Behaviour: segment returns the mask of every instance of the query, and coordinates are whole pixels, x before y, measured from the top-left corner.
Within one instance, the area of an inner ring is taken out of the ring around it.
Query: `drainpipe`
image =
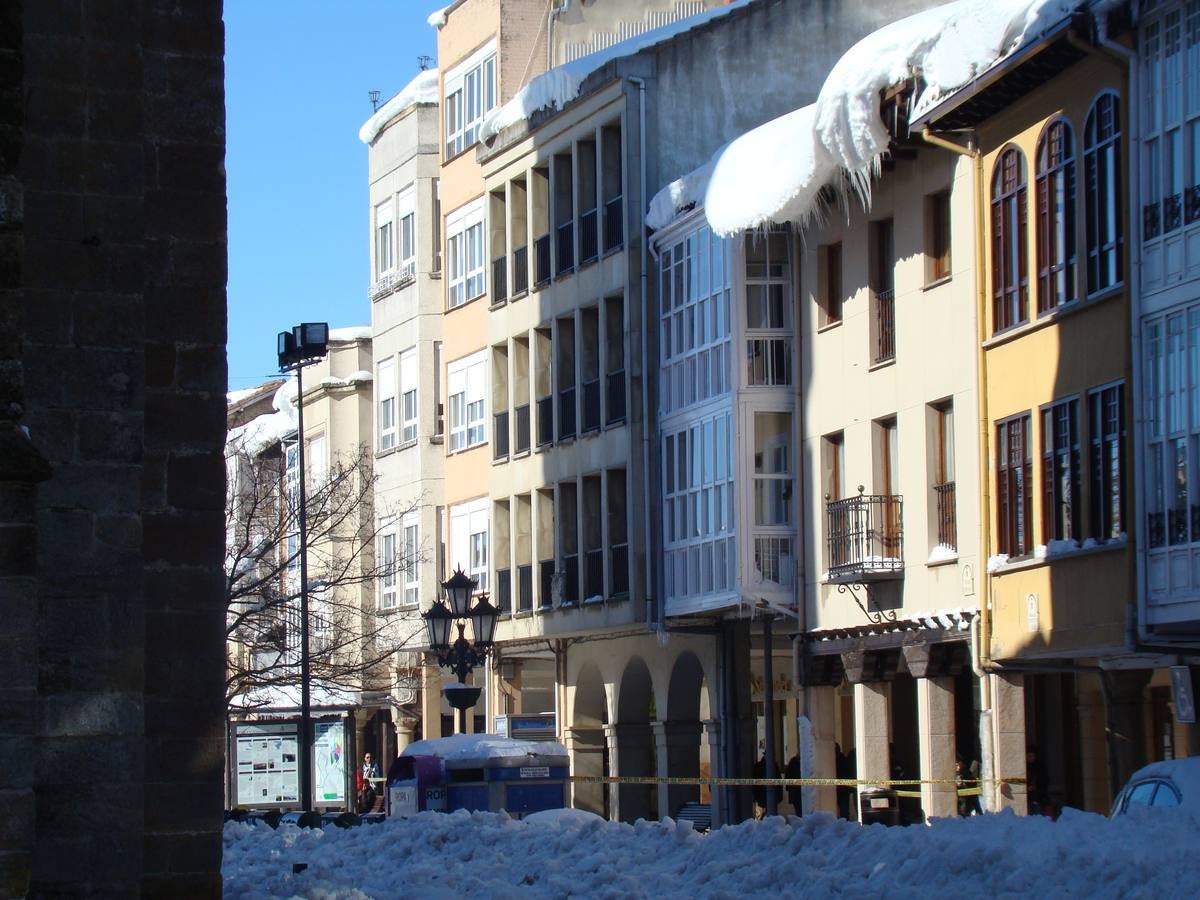
[[[980,522],[981,542],[979,559],[984,568],[979,573],[981,585],[979,618],[972,623],[972,668],[980,683],[981,705],[980,727],[982,775],[987,779],[991,775],[993,739],[992,728],[992,696],[988,670],[990,666],[990,634],[991,578],[985,567],[991,545],[989,439],[986,355],[983,346],[986,336],[986,297],[984,219],[984,178],[982,154],[977,144],[967,147],[934,134],[927,124],[921,134],[924,142],[973,159],[975,253],[977,336],[976,346],[978,435],[980,444],[979,459]],[[986,792],[982,794],[986,808],[994,808],[993,799]]]
[[[555,19],[568,8],[570,0],[560,0],[556,4],[555,0],[551,0],[547,15],[547,70],[554,68],[554,61],[553,28]]]
[[[645,558],[644,584],[646,604],[647,624],[657,629],[661,626],[661,618],[654,602],[652,560],[650,483],[651,479],[650,458],[650,434],[651,424],[649,394],[648,349],[649,335],[647,239],[643,219],[647,205],[646,194],[647,161],[646,156],[646,86],[643,78],[627,75],[627,80],[638,87],[639,119],[639,203],[636,220],[639,237],[640,261],[640,296],[642,333],[640,342],[641,372],[643,484],[646,494],[642,502],[644,522]]]

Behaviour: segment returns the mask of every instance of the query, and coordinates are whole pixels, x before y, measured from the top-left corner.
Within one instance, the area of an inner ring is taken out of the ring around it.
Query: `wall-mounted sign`
[[[1035,633],[1039,631],[1039,600],[1038,595],[1034,593],[1029,593],[1026,598],[1026,623],[1027,631],[1031,633]]]
[[[1186,666],[1171,666],[1170,672],[1176,722],[1187,724],[1196,724],[1195,698],[1193,693],[1190,667]]]

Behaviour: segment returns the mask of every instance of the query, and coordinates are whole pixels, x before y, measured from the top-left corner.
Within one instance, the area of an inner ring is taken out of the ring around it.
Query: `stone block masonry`
[[[226,246],[222,3],[218,0],[10,0],[0,8],[0,618],[0,657],[0,896],[220,896],[222,782],[224,613],[221,601],[224,491]]]

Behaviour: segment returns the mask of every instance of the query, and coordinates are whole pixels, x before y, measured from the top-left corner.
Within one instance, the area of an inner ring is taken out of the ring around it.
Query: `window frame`
[[[415,443],[419,436],[419,378],[417,349],[414,345],[399,354],[398,361],[399,388],[398,393],[398,428],[399,446],[404,447]]]
[[[1027,169],[1024,153],[1016,146],[1008,145],[998,154],[993,170],[990,207],[991,211],[992,242],[991,277],[992,283],[993,333],[998,333],[1029,322]],[[1010,181],[1008,168],[1010,161],[1016,166]]]
[[[376,278],[380,279],[394,271],[396,263],[395,228],[395,198],[391,196],[374,207],[374,249]]]
[[[926,233],[927,247],[925,255],[926,264],[925,283],[927,287],[949,280],[952,276],[952,257],[953,227],[951,207],[951,189],[947,188],[927,194],[925,205],[928,224]]]
[[[994,422],[994,473],[996,478],[997,552],[1012,559],[1026,558],[1033,555],[1035,548],[1033,513],[1032,414],[1028,411],[1024,411]],[[1018,426],[1021,434],[1023,457],[1013,465],[1012,442],[1007,438],[1013,426]],[[1010,473],[1018,472],[1021,482],[1014,491]]]
[[[1125,406],[1125,381],[1121,379],[1088,390],[1088,463],[1091,482],[1088,536],[1100,543],[1120,539],[1125,532],[1128,512],[1127,455],[1128,427]],[[1117,418],[1115,432],[1108,430],[1107,395],[1115,391]],[[1110,472],[1114,461],[1117,469],[1116,483],[1103,477],[1105,471]],[[1115,519],[1111,519],[1116,501]],[[1105,460],[1109,463],[1103,467],[1100,463]]]
[[[419,606],[420,593],[419,588],[420,574],[419,570],[420,538],[420,525],[418,513],[414,511],[403,514],[399,522],[398,543],[402,555],[399,569],[404,577],[398,578],[397,593],[399,600],[398,606],[405,608],[413,608]]]
[[[482,497],[450,507],[451,569],[456,570],[460,569],[476,580],[474,592],[487,592],[489,583],[488,570],[490,557],[490,534],[489,497]],[[478,550],[482,556],[476,556]]]
[[[490,41],[447,72],[443,86],[444,159],[448,161],[469,149],[478,141],[479,128],[487,112],[496,107],[498,92],[495,41]]]
[[[1046,123],[1036,145],[1035,162],[1035,207],[1036,254],[1038,273],[1037,308],[1039,316],[1078,300],[1077,277],[1078,263],[1076,145],[1074,131],[1069,121],[1064,116],[1057,116]]]
[[[1084,161],[1086,292],[1088,297],[1122,286],[1125,278],[1124,245],[1123,190],[1121,164],[1121,96],[1116,90],[1103,90],[1094,98],[1085,120],[1083,148]],[[1111,132],[1101,135],[1097,114],[1108,101],[1113,105],[1109,115],[1112,126]],[[1111,278],[1101,283],[1101,274],[1107,268],[1102,265],[1104,258],[1111,258]]]
[[[486,229],[486,205],[481,197],[455,210],[446,218],[446,286],[446,306],[448,310],[459,308],[485,295],[486,291],[486,253],[484,249],[484,241]]]
[[[376,363],[376,409],[377,453],[391,450],[396,447],[399,433],[397,425],[397,370],[395,357],[388,357]]]
[[[449,423],[448,453],[462,452],[487,443],[487,415],[488,369],[487,350],[483,350],[451,362],[447,368],[447,388]]]
[[[843,321],[844,311],[843,244],[840,240],[818,247],[818,275],[817,296],[819,311],[818,328],[834,327]]]
[[[1053,542],[1080,541],[1082,531],[1083,509],[1082,439],[1079,414],[1080,398],[1076,395],[1058,399],[1039,408],[1041,433],[1042,491],[1042,542],[1048,546]]]
[[[398,224],[396,237],[397,247],[397,272],[402,277],[413,277],[416,272],[416,256],[417,240],[415,198],[415,185],[410,185],[399,193],[396,200],[397,211],[396,218]]]
[[[398,577],[397,564],[399,548],[396,528],[398,523],[394,517],[387,517],[381,521],[379,528],[378,545],[379,562],[378,567],[378,583],[379,589],[378,608],[382,610],[391,610],[397,607],[399,594],[397,588]]]

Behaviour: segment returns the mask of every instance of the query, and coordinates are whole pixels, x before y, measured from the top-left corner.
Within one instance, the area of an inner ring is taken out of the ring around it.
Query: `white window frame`
[[[379,573],[378,577],[379,587],[379,609],[393,609],[398,605],[397,576],[397,562],[399,547],[399,541],[396,528],[396,520],[390,517],[381,521],[378,539],[379,543]]]
[[[308,439],[306,443],[305,458],[307,481],[310,490],[319,490],[325,485],[329,477],[329,456],[327,436],[323,433],[319,433]]]
[[[416,272],[416,250],[417,244],[415,202],[415,187],[411,185],[399,193],[397,200],[397,214],[398,274],[402,277],[413,277]]]
[[[381,278],[394,270],[395,262],[395,230],[394,226],[395,208],[394,198],[390,198],[376,205],[374,212],[374,248],[376,277]]]
[[[418,514],[410,511],[401,518],[399,539],[402,564],[399,569],[403,574],[400,586],[401,605],[405,607],[415,607],[419,605],[419,570],[420,532]]]
[[[397,441],[397,425],[396,366],[394,358],[388,357],[377,364],[376,385],[378,395],[376,417],[376,424],[378,435],[378,450],[382,452],[394,448]]]
[[[485,229],[485,205],[482,197],[459,208],[449,215],[446,222],[447,246],[447,308],[454,309],[484,294],[486,290],[484,241]]]
[[[497,104],[497,75],[495,42],[491,41],[451,70],[445,76],[443,91],[445,138],[445,158],[450,160],[477,142],[483,116]]]
[[[447,368],[449,425],[450,438],[449,452],[457,452],[487,443],[487,350],[453,361]]]
[[[407,447],[418,439],[418,379],[417,348],[413,347],[401,353],[399,357],[399,394],[400,444]]]
[[[451,543],[451,569],[456,570],[460,569],[476,580],[475,592],[488,591],[489,537],[488,498],[484,497],[451,507],[450,521]]]

